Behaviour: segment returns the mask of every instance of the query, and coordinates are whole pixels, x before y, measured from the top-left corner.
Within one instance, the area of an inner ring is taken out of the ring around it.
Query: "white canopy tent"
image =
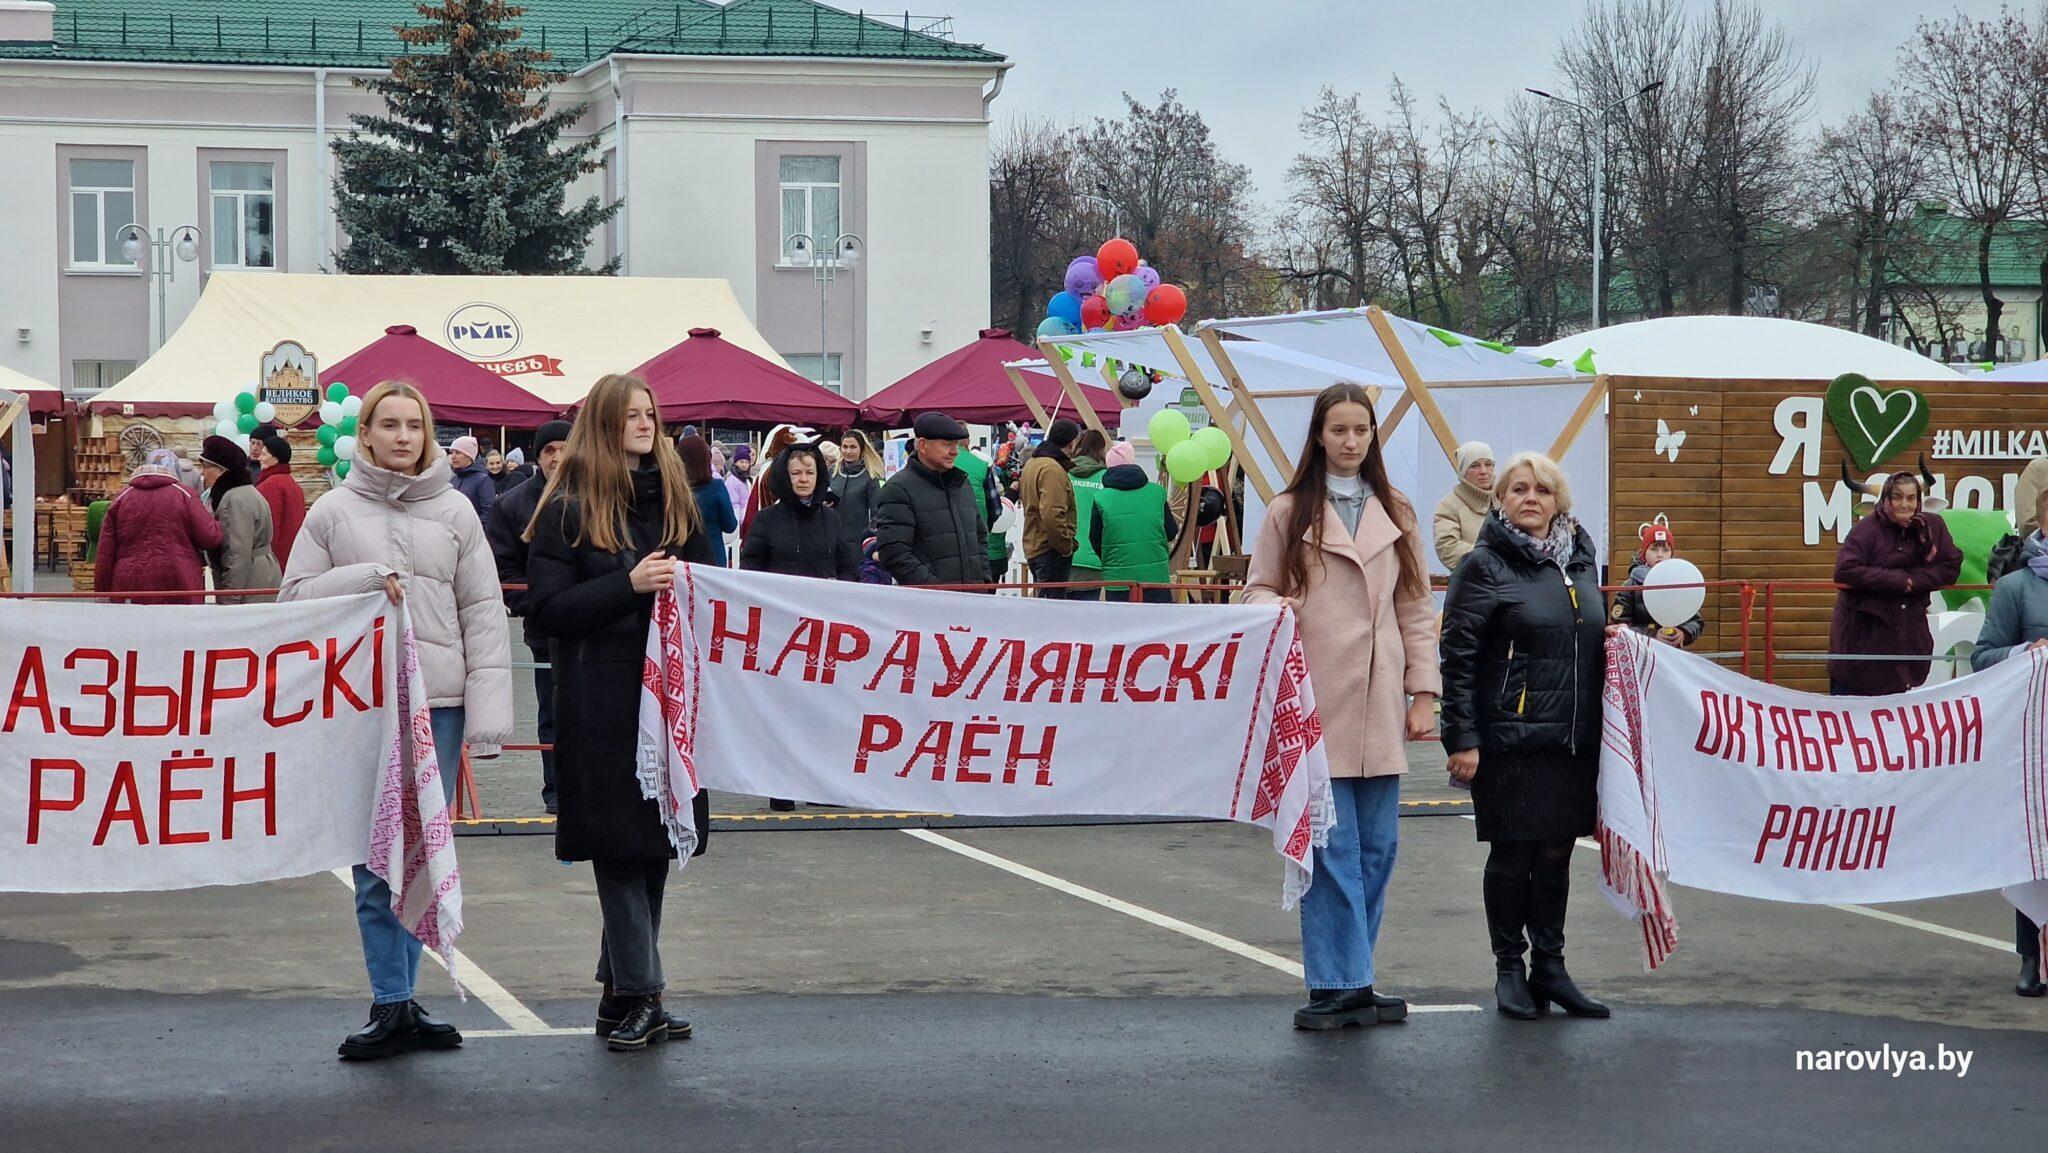
[[[1984,379],[2010,383],[2039,384],[2048,383],[2048,360],[2037,360],[2010,364],[1982,373],[1975,372],[1964,374],[1965,379]]]
[[[1898,346],[1843,329],[1779,318],[1712,315],[1660,318],[1617,325],[1557,339],[1535,350],[1539,355],[1571,361],[1590,349],[1595,370],[1602,374],[1693,379],[1830,380],[1849,371],[1880,381],[1955,382],[1966,377],[1945,365]]]
[[[782,366],[784,362],[752,326],[726,280],[577,276],[365,276],[302,274],[215,273],[191,314],[162,347],[130,376],[95,396],[89,406],[94,413],[185,416],[201,414],[252,385],[262,357],[281,341],[297,341],[324,366],[338,362],[384,335],[388,325],[410,324],[427,338],[504,376],[529,392],[565,408],[581,399],[601,375],[630,370],[677,343],[693,327],[716,328],[723,339]]]

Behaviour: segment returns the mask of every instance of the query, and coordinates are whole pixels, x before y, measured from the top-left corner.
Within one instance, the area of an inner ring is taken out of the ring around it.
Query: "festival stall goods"
[[[1637,525],[1665,516],[1706,579],[1797,580],[1808,587],[1776,590],[1767,606],[1760,591],[1752,634],[1760,640],[1769,608],[1772,648],[1809,657],[1825,652],[1836,550],[1855,522],[1868,513],[1885,476],[1897,470],[1928,473],[1931,499],[1947,502],[1952,532],[1979,511],[2012,512],[2019,474],[2031,458],[2048,453],[2048,393],[1975,374],[1964,375],[1906,349],[1838,329],[1776,318],[1703,316],[1634,322],[1562,339],[1534,351],[1546,357],[1594,363],[1610,384],[1605,456],[1611,461],[1609,521],[1614,542],[1633,541]],[[1729,586],[1712,590],[1697,651],[1731,651],[1740,647],[1741,591]],[[1771,678],[1814,690],[1824,686],[1824,661],[1800,660],[1773,667]],[[1995,539],[1974,526],[1956,533],[1976,574]],[[1608,574],[1616,581],[1626,574],[1627,550],[1616,547]],[[1975,635],[1965,621],[1950,631]]]
[[[1631,632],[1609,640],[1599,790],[1603,894],[1639,924],[1651,969],[1677,949],[1677,919],[1663,879],[1694,888],[1793,903],[1830,905],[1919,900],[1997,889],[2039,924],[2048,924],[2048,722],[2048,652],[2029,652],[1969,678],[1886,698],[1822,697],[1764,684]]]
[[[362,396],[379,383],[396,380],[414,385],[428,401],[437,422],[474,426],[531,429],[559,415],[562,405],[542,399],[514,382],[422,336],[412,324],[397,324],[385,328],[383,336],[323,369],[321,375],[327,382],[345,384],[344,395]]]
[[[0,686],[9,694],[0,713],[0,890],[58,893],[140,891],[261,882],[366,863],[391,885],[394,912],[411,933],[449,959],[462,926],[460,881],[410,617],[379,592],[280,605],[162,606],[0,602]]]
[[[1007,328],[993,327],[980,330],[976,340],[924,366],[870,396],[861,408],[863,421],[889,428],[907,427],[924,412],[942,412],[969,424],[1035,423],[1043,430],[1053,414],[1091,412],[1114,413],[1119,407],[1115,394],[1100,388],[1083,388],[1085,406],[1064,393],[1058,380],[1042,374],[1025,374],[1026,389],[1019,393],[1005,377],[1004,363],[1037,356],[1033,347],[1014,340]]]
[[[780,364],[723,339],[720,329],[690,328],[688,337],[631,370],[651,386],[665,424],[699,423],[764,428],[781,423],[796,423],[822,428],[845,428],[857,422],[859,412],[857,404],[807,379]]]
[[[825,608],[807,579],[684,565],[677,584],[658,598],[648,639],[639,726],[641,790],[659,805],[683,864],[696,840],[690,801],[700,787],[863,807],[985,815],[1171,815],[1241,821],[1267,828],[1286,865],[1283,903],[1291,907],[1312,880],[1311,846],[1323,843],[1334,816],[1320,721],[1291,611],[1270,606],[1229,606],[1195,612],[1171,606],[1039,602],[862,584],[838,585]]]

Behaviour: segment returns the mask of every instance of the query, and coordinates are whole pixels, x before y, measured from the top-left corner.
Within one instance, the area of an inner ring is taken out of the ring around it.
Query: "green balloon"
[[[1148,435],[1155,449],[1160,452],[1170,454],[1175,447],[1189,440],[1192,431],[1186,416],[1174,409],[1166,408],[1155,414],[1148,423]]]
[[[334,382],[328,387],[326,395],[328,399],[337,403],[343,401],[349,394],[347,386],[344,382]]]
[[[317,462],[324,467],[331,467],[335,465],[338,459],[334,449],[330,446],[324,445],[317,450],[316,457]]]
[[[1184,484],[1192,483],[1210,470],[1200,447],[1191,441],[1183,441],[1166,452],[1165,461],[1168,473],[1175,480]]]
[[[358,416],[345,416],[339,426],[339,435],[346,436],[357,436],[358,422]]]
[[[234,402],[237,411],[244,414],[253,414],[257,403],[257,397],[251,392],[242,392],[235,397]]]
[[[338,478],[345,479],[351,470],[351,462],[347,461],[340,461],[333,466]]]
[[[237,418],[236,426],[239,432],[247,434],[255,431],[259,424],[252,412],[243,412]]]
[[[336,427],[323,425],[316,430],[316,438],[322,447],[332,447],[340,434]]]
[[[1190,441],[1201,449],[1209,470],[1221,468],[1232,458],[1232,447],[1228,434],[1221,428],[1210,426],[1195,432]]]

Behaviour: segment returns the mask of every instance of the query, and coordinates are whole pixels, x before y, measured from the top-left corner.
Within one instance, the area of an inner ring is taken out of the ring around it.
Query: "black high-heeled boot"
[[[1527,875],[1487,871],[1482,874],[1483,901],[1492,949],[1496,963],[1496,999],[1499,1012],[1514,1019],[1531,1020],[1541,1017],[1544,1012],[1531,995],[1524,966],[1525,943],[1523,927],[1527,918],[1529,879]]]
[[[1603,1019],[1610,1016],[1609,1008],[1587,996],[1577,988],[1564,965],[1564,926],[1569,894],[1570,876],[1568,868],[1537,869],[1531,876],[1528,926],[1531,949],[1528,989],[1540,1008],[1554,1002],[1572,1016]]]
[[[2039,958],[2022,955],[2020,973],[2014,990],[2020,997],[2037,998],[2048,994],[2048,982],[2044,982],[2041,976]]]

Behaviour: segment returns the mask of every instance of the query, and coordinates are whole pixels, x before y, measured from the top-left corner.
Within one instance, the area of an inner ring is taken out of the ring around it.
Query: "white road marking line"
[[[924,829],[902,829],[905,834],[1052,889],[1188,937],[1302,980],[1305,969],[1299,962],[1196,925],[1114,897]],[[1469,1004],[1413,1005],[1410,1012],[1476,1012],[1481,1007]]]
[[[549,1026],[478,965],[473,959],[458,948],[453,953],[462,970],[464,986],[480,1000],[510,1028],[503,1035],[556,1035],[558,1031]],[[329,872],[352,890],[355,883],[350,869],[334,869]],[[446,962],[432,950],[423,950],[424,955],[446,970]]]
[[[463,1035],[465,1042],[480,1039],[500,1039],[518,1037],[553,1036],[576,1036],[596,1038],[592,1028],[568,1028],[546,1027],[538,1030],[516,1030],[512,1029],[490,1030],[464,1030]]]

